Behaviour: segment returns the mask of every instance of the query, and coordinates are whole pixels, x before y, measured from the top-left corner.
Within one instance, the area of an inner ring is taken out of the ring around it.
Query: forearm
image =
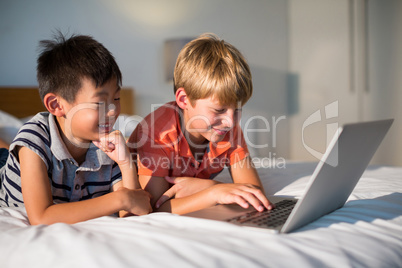
[[[249,168],[248,170],[241,172],[244,173],[239,176],[239,174],[236,175],[238,176],[233,176],[233,182],[236,183],[246,183],[251,184],[260,188],[261,189],[263,189],[263,185],[262,185],[261,181],[257,172],[254,168]]]
[[[94,144],[103,151],[113,160],[118,164],[122,175],[123,186],[129,189],[140,189],[140,185],[139,185],[136,167],[133,163],[132,155],[130,153],[123,136],[120,131],[115,131],[101,138],[100,141],[93,141]]]
[[[213,187],[208,188],[188,196],[181,198],[176,198],[170,199],[161,205],[158,209],[153,211],[164,212],[170,212],[176,214],[183,214],[195,211],[213,206],[217,204],[213,196]]]
[[[160,206],[157,211],[162,211],[171,212],[177,214],[182,214],[206,208],[219,204],[229,204],[236,203],[242,207],[247,209],[251,204],[256,210],[261,211],[265,209],[263,208],[269,209],[273,208],[259,186],[248,183],[219,183],[195,193],[179,198],[170,199]],[[171,196],[170,188],[164,195]]]
[[[124,165],[119,165],[120,170],[122,174],[122,178],[123,186],[129,189],[139,189],[141,188],[139,182],[137,174],[137,171],[134,165],[130,163],[128,163]]]
[[[230,166],[230,169],[232,177],[234,183],[242,183],[251,184],[258,187],[264,192],[264,189],[260,179],[258,173],[249,157],[246,157],[246,158]]]
[[[61,222],[71,224],[103,216],[111,215],[123,209],[124,205],[123,198],[119,192],[111,192],[111,193],[95,198],[83,201],[55,204],[48,207],[41,213],[37,213],[37,215],[29,217],[30,222],[32,225],[43,224],[51,224]]]

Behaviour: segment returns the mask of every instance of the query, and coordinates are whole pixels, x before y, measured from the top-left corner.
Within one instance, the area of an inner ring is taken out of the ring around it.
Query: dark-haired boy
[[[122,136],[118,131],[110,133],[116,119],[120,112],[120,100],[121,72],[111,53],[100,43],[89,36],[76,35],[67,39],[61,33],[53,40],[41,41],[42,51],[38,59],[37,74],[40,95],[48,112],[39,113],[23,126],[10,146],[10,152],[6,165],[1,169],[0,206],[25,207],[31,224],[49,224],[57,222],[73,223],[111,214],[124,210],[129,213],[140,215],[149,213],[151,209],[148,193],[140,189],[135,166],[131,165],[128,149]]]

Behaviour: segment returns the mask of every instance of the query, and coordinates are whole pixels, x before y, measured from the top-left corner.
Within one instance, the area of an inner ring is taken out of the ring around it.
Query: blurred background
[[[247,59],[253,74],[254,94],[243,110],[242,125],[253,156],[274,159],[318,161],[312,150],[322,154],[336,127],[346,123],[391,118],[395,118],[394,124],[374,158],[373,163],[402,166],[402,1],[396,0],[168,0],[0,0],[0,86],[36,86],[36,60],[38,53],[38,42],[43,39],[50,39],[56,28],[65,33],[91,35],[111,51],[120,67],[123,75],[123,86],[132,88],[134,92],[135,114],[143,118],[156,106],[174,99],[172,82],[170,76],[173,54],[172,43],[181,44],[205,32],[212,32],[237,47]]]

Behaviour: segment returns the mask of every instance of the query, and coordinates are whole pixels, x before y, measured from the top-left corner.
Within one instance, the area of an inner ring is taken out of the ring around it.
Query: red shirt
[[[201,162],[196,161],[190,149],[190,147],[181,130],[179,113],[182,112],[175,102],[169,102],[148,115],[138,126],[129,139],[128,144],[132,153],[138,154],[137,165],[139,175],[162,177],[168,176],[177,177],[181,176],[211,179],[223,170],[225,166],[232,165],[248,156],[248,149],[241,129],[238,124],[228,132],[221,142],[213,143],[210,142],[204,154]]]

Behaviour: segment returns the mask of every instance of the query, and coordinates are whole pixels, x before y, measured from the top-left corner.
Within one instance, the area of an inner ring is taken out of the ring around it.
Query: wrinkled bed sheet
[[[0,208],[0,267],[121,267],[301,267],[402,267],[402,167],[370,166],[364,174],[344,207],[290,234],[275,234],[253,229],[235,226],[228,223],[185,217],[167,213],[155,213],[145,216],[120,219],[112,216],[100,218],[72,225],[61,224],[30,226],[24,211],[7,208]],[[287,163],[285,168],[260,168],[259,173],[268,194],[284,195],[300,197],[317,163]],[[217,180],[230,181],[228,172],[224,171]]]

